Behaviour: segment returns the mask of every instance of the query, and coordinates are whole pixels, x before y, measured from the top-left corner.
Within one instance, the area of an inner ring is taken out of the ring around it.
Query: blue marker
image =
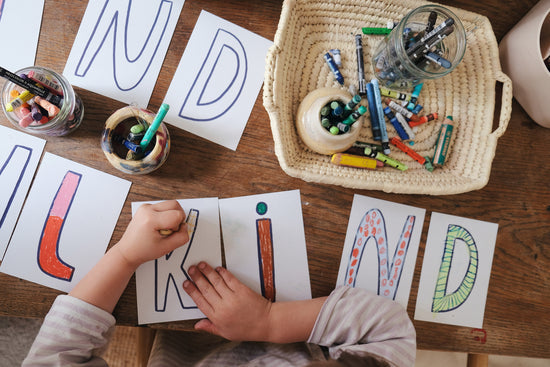
[[[372,83],[368,82],[366,86],[368,106],[369,111],[370,115],[371,127],[373,135],[373,139],[377,141],[381,141],[381,135],[378,117],[377,110],[375,104],[374,91]]]
[[[373,89],[374,94],[375,104],[377,111],[378,119],[380,128],[381,138],[381,142],[383,149],[383,154],[390,154],[389,140],[386,128],[383,109],[382,105],[381,96],[379,88],[379,84],[377,79],[373,78],[371,81]]]
[[[324,58],[330,69],[332,71],[336,78],[339,84],[344,85],[344,79],[335,62],[331,55],[327,52],[324,56]]]
[[[411,111],[413,110],[416,104],[418,98],[423,86],[423,83],[422,83],[415,86],[412,93],[411,94],[411,98],[408,105],[407,104],[407,109]]]
[[[429,52],[424,55],[426,59],[435,63],[442,67],[447,69],[451,68],[452,65],[450,61],[437,54],[433,52]]]
[[[167,113],[169,109],[169,104],[163,103],[160,108],[153,122],[149,127],[140,143],[140,147],[145,150],[149,144],[152,138],[155,134]]]
[[[383,110],[386,116],[390,121],[395,129],[401,140],[409,140],[410,138],[409,136],[403,128],[397,118],[389,107],[385,107],[384,110]]]

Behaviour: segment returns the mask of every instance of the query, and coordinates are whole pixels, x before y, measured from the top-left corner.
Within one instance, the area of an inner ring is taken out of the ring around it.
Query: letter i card
[[[475,328],[482,328],[489,282],[498,228],[498,224],[438,213],[432,213],[422,268],[414,319]]]

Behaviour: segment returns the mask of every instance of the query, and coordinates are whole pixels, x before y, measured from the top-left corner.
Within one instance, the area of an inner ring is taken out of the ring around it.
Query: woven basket
[[[436,195],[461,193],[482,188],[488,181],[498,139],[505,131],[511,114],[512,82],[501,70],[497,43],[489,21],[486,17],[448,6],[461,19],[466,30],[474,30],[468,36],[465,56],[455,70],[443,78],[426,81],[419,98],[425,113],[438,112],[439,119],[420,126],[415,138],[414,149],[423,156],[432,156],[437,134],[444,116],[452,114],[455,124],[450,153],[444,166],[431,173],[394,147],[390,156],[407,164],[409,169],[403,172],[387,167],[375,170],[363,170],[330,164],[330,156],[318,154],[308,149],[298,136],[295,125],[295,118],[300,102],[309,92],[322,87],[339,87],[322,56],[330,49],[337,48],[341,50],[343,64],[340,69],[346,81],[346,88],[351,83],[357,83],[354,35],[361,32],[361,27],[385,27],[389,20],[399,20],[410,11],[429,2],[414,0],[333,0],[329,2],[309,0],[285,0],[273,46],[269,50],[266,63],[263,103],[270,117],[276,155],[282,168],[287,174],[307,181],[339,185],[351,188],[381,190],[386,192]],[[369,36],[363,35],[366,80],[373,78],[371,59],[375,48],[381,40],[381,36]],[[496,81],[503,83],[501,108],[498,128],[492,132]],[[373,142],[369,119],[366,117],[359,139]],[[397,134],[391,124],[387,124],[389,138]]]

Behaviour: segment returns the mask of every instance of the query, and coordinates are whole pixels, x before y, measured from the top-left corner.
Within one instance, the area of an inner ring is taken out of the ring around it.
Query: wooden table
[[[290,177],[281,170],[275,154],[268,116],[262,104],[261,93],[257,99],[238,149],[234,152],[174,127],[170,128],[172,147],[169,159],[160,170],[142,177],[124,175],[108,163],[99,146],[100,135],[105,121],[109,115],[124,104],[85,90],[75,88],[85,104],[85,121],[76,132],[66,137],[47,137],[46,151],[132,181],[132,186],[111,240],[111,246],[119,240],[131,218],[130,203],[134,201],[210,197],[224,198],[294,189],[300,189],[313,297],[329,294],[335,285],[353,194],[360,194],[399,203],[425,208],[426,214],[408,309],[413,317],[430,214],[439,212],[499,223],[499,228],[485,313],[484,328],[486,338],[479,332],[469,328],[415,321],[419,348],[479,353],[550,357],[550,248],[550,167],[550,131],[535,124],[514,99],[512,116],[507,131],[499,141],[489,183],[481,190],[449,196],[399,195],[311,183]],[[282,4],[281,0],[187,0],[185,4],[148,107],[156,112],[162,101],[202,8],[270,39],[275,35]],[[36,63],[62,73],[86,6],[86,1],[46,0]],[[0,316],[44,317],[59,292],[33,283],[0,274]],[[537,0],[507,1],[444,0],[444,4],[459,7],[485,15],[490,19],[498,41],[535,4]],[[135,282],[132,278],[114,313],[120,325],[137,325]],[[159,325],[163,327],[190,327],[191,321]],[[11,126],[2,114],[1,125]]]

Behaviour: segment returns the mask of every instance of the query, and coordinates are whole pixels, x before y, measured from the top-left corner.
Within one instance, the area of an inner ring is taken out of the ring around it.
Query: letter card
[[[424,209],[363,196],[355,194],[353,201],[338,276],[337,284],[362,288],[379,295],[396,301],[406,308],[408,303],[410,291],[425,214]]]
[[[236,149],[241,136],[263,82],[266,54],[272,42],[227,21],[202,10],[177,69],[164,101],[172,106],[164,121],[233,150]]]
[[[0,54],[0,65],[10,71],[15,72],[20,69],[35,65],[35,59],[42,20],[44,0],[31,0],[23,2],[19,0],[0,0],[0,43],[4,46],[4,50]]]
[[[437,213],[432,213],[424,257],[420,280],[414,319],[477,328],[482,328],[487,294],[498,227],[499,224]]]
[[[299,190],[223,199],[219,201],[225,255],[227,268],[245,284],[272,301],[302,300],[311,298],[311,291],[300,196]]]
[[[1,260],[7,247],[18,217],[29,189],[44,148],[46,141],[42,139],[0,125],[0,134],[3,138],[3,142],[0,146],[0,257]]]
[[[63,73],[72,84],[126,103],[136,103],[143,108],[147,107],[185,0],[98,0],[89,1]]]
[[[138,311],[138,323],[143,324],[201,318],[205,317],[192,300],[183,289],[182,285],[185,280],[190,280],[187,271],[189,267],[201,261],[205,261],[214,267],[222,265],[218,202],[218,198],[205,198],[201,199],[195,199],[177,200],[185,211],[190,241],[161,258],[143,264],[136,270],[136,284]],[[134,215],[137,210],[145,202],[133,202],[132,211]]]
[[[74,286],[97,262],[103,255],[108,245],[130,187],[130,182],[54,155],[46,152],[41,164],[0,268],[1,272],[66,292],[70,291]]]

